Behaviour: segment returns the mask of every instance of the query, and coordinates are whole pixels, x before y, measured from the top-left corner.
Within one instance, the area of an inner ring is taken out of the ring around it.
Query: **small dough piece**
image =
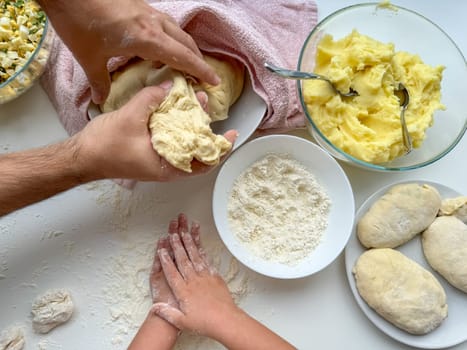
[[[422,235],[422,244],[424,253],[427,260],[431,267],[439,273],[452,285],[467,294],[467,225],[457,218],[453,216],[442,216],[435,219],[435,220]]]
[[[411,184],[402,184],[394,186],[373,204],[366,214],[361,218],[357,225],[357,234],[360,241],[366,248],[394,248],[405,243],[424,230],[433,222],[438,212],[441,205],[441,198],[439,193],[436,188],[425,184],[409,183]]]
[[[462,221],[467,225],[467,196],[459,196],[459,197],[444,199],[442,202],[440,210],[438,214],[440,216],[452,215],[456,217]]]
[[[213,121],[223,120],[228,118],[228,113],[230,106],[234,104],[241,94],[244,86],[244,67],[238,61],[225,57],[218,59],[208,56],[204,56],[204,58],[209,65],[214,68],[214,69],[221,79],[221,83],[215,86],[213,86],[203,82],[194,86],[194,91],[205,91],[208,96],[208,111],[209,115]]]
[[[0,350],[22,350],[25,344],[25,340],[23,328],[19,326],[13,326],[6,329],[1,333],[0,338]]]
[[[35,299],[32,306],[32,325],[35,332],[40,333],[47,333],[54,328],[68,321],[72,315],[74,308],[70,293],[65,290],[60,289],[56,290],[50,290]]]
[[[232,144],[222,136],[214,134],[209,126],[211,120],[208,114],[204,111],[196,97],[194,89],[181,74],[176,73],[173,80],[174,84],[168,96],[151,116],[149,126],[152,135],[151,139],[154,149],[173,166],[186,172],[191,172],[191,163],[194,158],[207,165],[215,165],[219,163],[221,157],[231,149]]]
[[[435,277],[421,266],[398,251],[387,248],[366,250],[359,258],[353,269],[356,285],[359,293],[369,306],[375,310],[382,317],[396,326],[410,333],[419,335],[428,333],[438,327],[447,316],[448,307],[446,303],[446,295],[444,289]]]

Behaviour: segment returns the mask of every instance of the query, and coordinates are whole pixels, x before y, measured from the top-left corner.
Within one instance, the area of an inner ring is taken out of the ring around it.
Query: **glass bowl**
[[[18,97],[32,87],[37,80],[42,74],[47,63],[53,43],[54,35],[54,31],[46,17],[42,36],[36,48],[24,65],[16,72],[0,85],[0,104],[6,103]]]
[[[336,41],[348,35],[355,29],[360,33],[384,43],[393,43],[396,51],[405,51],[412,54],[418,54],[425,64],[432,66],[445,66],[441,83],[441,102],[447,109],[437,110],[433,116],[433,125],[426,130],[425,138],[421,145],[408,154],[397,157],[390,162],[377,164],[364,161],[347,153],[332,143],[319,129],[313,115],[309,111],[305,102],[303,89],[304,81],[297,82],[299,96],[303,110],[307,119],[307,128],[318,144],[336,158],[362,168],[379,171],[401,171],[415,169],[431,164],[444,156],[457,145],[463,136],[467,127],[467,110],[464,104],[467,88],[467,68],[465,58],[460,50],[449,36],[437,25],[414,11],[393,5],[386,6],[376,3],[364,3],[355,5],[338,10],[321,21],[311,32],[305,41],[301,51],[298,63],[298,70],[314,72],[317,46],[323,36],[330,33]]]

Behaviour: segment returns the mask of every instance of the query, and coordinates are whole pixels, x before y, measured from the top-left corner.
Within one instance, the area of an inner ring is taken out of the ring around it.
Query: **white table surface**
[[[107,287],[123,286],[128,280],[115,280],[115,274],[106,270],[113,257],[120,257],[133,242],[149,242],[163,232],[169,219],[181,211],[200,221],[204,228],[204,235],[218,240],[211,213],[211,195],[215,173],[202,178],[175,184],[139,184],[131,195],[109,182],[102,182],[77,188],[9,215],[0,219],[0,330],[12,324],[22,324],[26,331],[27,349],[123,349],[132,336],[132,330],[125,334],[109,316],[108,300],[101,293]],[[299,280],[285,281],[266,278],[240,268],[249,279],[250,292],[245,295],[240,303],[246,310],[301,349],[410,349],[377,330],[359,309],[352,295],[345,274],[344,257],[342,253],[331,266],[313,276]],[[0,108],[0,152],[13,151],[43,145],[65,138],[66,134],[44,92],[39,86],[35,86],[22,97]],[[443,184],[467,195],[467,140],[465,136],[455,149],[440,161],[422,169],[401,174],[389,173],[374,173],[343,165],[353,187],[357,208],[373,192],[382,186],[402,179],[425,179]],[[32,299],[49,288],[65,287],[71,290],[78,310],[69,323],[45,336],[34,335],[30,330],[29,312]],[[465,55],[467,51],[467,30],[465,24],[467,12],[467,1],[450,0],[438,1],[414,0],[402,0],[396,3],[417,11],[440,25],[458,45]],[[320,19],[339,8],[354,3],[346,0],[318,1]],[[467,341],[454,349],[467,349]],[[129,262],[123,268],[132,266]],[[192,345],[185,349],[199,347]]]

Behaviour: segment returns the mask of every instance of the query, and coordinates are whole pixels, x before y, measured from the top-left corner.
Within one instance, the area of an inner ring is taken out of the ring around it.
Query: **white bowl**
[[[222,240],[231,253],[241,262],[252,270],[267,276],[284,279],[301,278],[320,271],[334,261],[344,248],[351,234],[354,220],[354,198],[350,184],[344,172],[335,159],[319,147],[307,140],[295,136],[285,135],[271,135],[255,139],[245,144],[232,154],[225,162],[219,172],[215,183],[213,195],[213,213],[215,224]],[[270,153],[287,154],[303,164],[315,177],[320,184],[326,191],[331,201],[331,206],[328,219],[328,225],[321,242],[312,253],[298,264],[293,266],[265,260],[252,254],[246,246],[238,240],[229,227],[228,212],[227,208],[231,190],[237,177],[253,163]]]

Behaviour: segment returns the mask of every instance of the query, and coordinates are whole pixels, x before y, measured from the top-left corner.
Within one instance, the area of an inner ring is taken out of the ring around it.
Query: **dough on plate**
[[[464,292],[467,293],[467,225],[457,218],[453,216],[442,216],[435,219],[435,221],[426,229],[422,235],[422,244],[424,253],[427,260],[434,270],[441,274],[450,284]]]
[[[442,202],[440,210],[438,214],[440,216],[455,216],[466,224],[467,224],[467,196],[459,196],[459,197],[444,199]]]
[[[60,289],[56,290],[49,290],[43,295],[37,297],[34,301],[32,307],[32,325],[35,332],[40,333],[47,333],[54,328],[68,321],[72,315],[74,308],[70,293],[65,290]]]
[[[353,269],[356,285],[359,293],[369,306],[375,310],[378,314],[396,326],[412,334],[426,334],[438,327],[447,316],[446,294],[442,286],[434,276],[415,262],[396,250],[384,248],[366,250],[358,259]]]
[[[19,326],[13,326],[4,330],[0,335],[0,350],[22,350],[25,344],[25,340],[23,328]]]
[[[239,62],[227,57],[217,57],[205,56],[206,62],[211,65],[222,80],[217,86],[212,86],[203,82],[199,83],[177,71],[165,66],[161,68],[154,68],[151,61],[135,61],[113,74],[111,88],[108,99],[100,107],[103,112],[109,112],[120,108],[138,92],[146,86],[157,85],[167,80],[173,80],[174,85],[167,97],[151,116],[149,125],[154,149],[173,166],[187,172],[191,172],[191,160],[196,159],[204,164],[216,165],[222,156],[230,150],[232,144],[221,135],[215,135],[210,128],[210,122],[227,119],[230,106],[239,98],[243,89],[244,79],[244,68]],[[208,114],[203,110],[196,96],[198,91],[203,91],[207,94],[208,100],[207,106]]]
[[[441,198],[439,193],[436,188],[425,184],[409,183],[394,186],[373,204],[360,220],[357,225],[357,234],[360,241],[366,248],[394,248],[405,243],[424,230],[433,222],[441,206]]]

